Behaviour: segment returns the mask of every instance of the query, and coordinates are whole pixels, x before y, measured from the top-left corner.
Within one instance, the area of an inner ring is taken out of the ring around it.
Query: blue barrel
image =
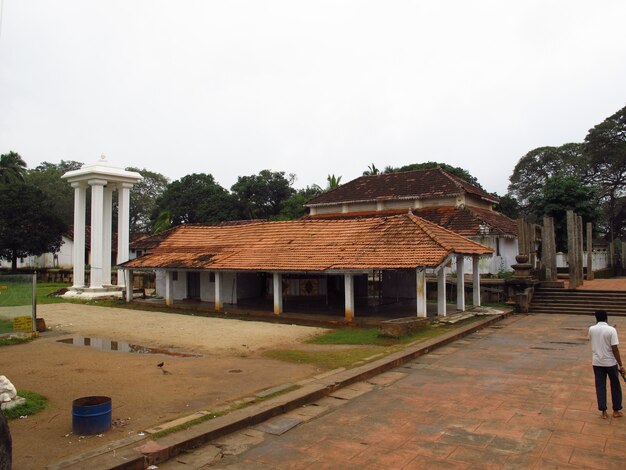
[[[72,404],[72,431],[74,435],[80,435],[84,436],[102,433],[107,431],[111,428],[112,418],[112,401],[110,397],[102,396],[91,396],[75,399]]]

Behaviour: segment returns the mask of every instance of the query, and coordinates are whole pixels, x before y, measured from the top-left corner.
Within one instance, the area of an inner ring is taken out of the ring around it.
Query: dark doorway
[[[200,272],[187,272],[187,299],[200,299]]]

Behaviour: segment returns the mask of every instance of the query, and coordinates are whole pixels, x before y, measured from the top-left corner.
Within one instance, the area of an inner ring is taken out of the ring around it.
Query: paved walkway
[[[598,290],[621,291],[626,291],[626,277],[615,277],[617,278],[606,279],[602,279],[586,280],[580,288],[580,289],[591,290]],[[567,287],[567,280],[566,285]]]
[[[339,390],[315,403],[248,429],[220,439],[194,453],[179,456],[174,460],[159,465],[160,469],[194,468],[251,469],[360,469],[573,469],[577,468],[626,469],[626,418],[602,420],[596,407],[586,330],[593,320],[585,316],[537,315],[512,317],[384,374]],[[608,318],[621,331],[626,331],[626,318]],[[214,459],[213,465],[204,467]]]

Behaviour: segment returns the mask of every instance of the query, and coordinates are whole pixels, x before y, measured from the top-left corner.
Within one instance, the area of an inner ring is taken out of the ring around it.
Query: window
[[[215,283],[215,272],[210,272],[209,277],[209,282],[211,283]]]
[[[496,237],[496,256],[501,256],[500,247],[500,238]]]
[[[179,272],[175,271],[173,273],[173,281],[178,281],[178,273]]]

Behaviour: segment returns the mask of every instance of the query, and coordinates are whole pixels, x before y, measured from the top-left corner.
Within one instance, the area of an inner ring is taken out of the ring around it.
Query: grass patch
[[[152,439],[158,439],[179,431],[185,430],[191,427],[216,418],[225,414],[225,412],[212,412],[208,414],[178,425],[158,432],[151,435]]]
[[[267,351],[262,354],[265,357],[301,364],[311,364],[323,369],[330,370],[343,367],[348,368],[352,367],[357,362],[362,361],[369,357],[383,353],[387,354],[392,351],[379,348],[369,348],[365,347],[346,350],[330,351],[318,351],[286,350],[280,349]]]
[[[0,338],[0,347],[14,345],[28,342],[32,340],[34,338],[31,336],[29,337],[12,337]]]
[[[429,339],[437,336],[453,328],[446,326],[435,327],[430,325],[422,328],[412,334],[398,338],[394,338],[380,335],[378,328],[344,328],[323,334],[307,341],[308,343],[315,344],[354,345],[366,345],[389,346],[399,345],[418,340]]]
[[[38,393],[26,390],[18,390],[17,393],[18,396],[26,399],[26,403],[22,405],[14,407],[10,409],[2,411],[5,416],[8,420],[19,418],[21,416],[28,416],[33,415],[41,411],[47,407],[48,403],[47,399]]]
[[[4,281],[0,275],[0,285],[4,288],[0,290],[0,306],[4,307],[11,306],[27,306],[32,304],[32,286],[31,282]],[[36,296],[38,304],[47,304],[52,303],[67,302],[68,299],[57,297],[51,297],[48,295],[63,288],[68,288],[72,284],[62,283],[49,283],[43,282],[37,284]]]

